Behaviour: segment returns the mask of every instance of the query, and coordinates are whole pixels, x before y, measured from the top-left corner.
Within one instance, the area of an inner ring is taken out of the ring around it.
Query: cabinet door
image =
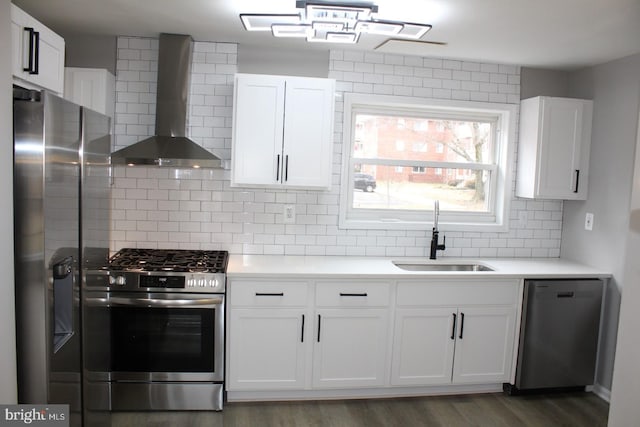
[[[380,386],[384,385],[385,381],[387,343],[388,309],[328,309],[317,311],[315,321],[313,361],[313,388],[342,388]]]
[[[436,308],[410,309],[396,309],[394,339],[392,360],[391,385],[418,385],[447,384],[451,383],[455,340],[455,323],[457,315],[457,308]]]
[[[541,197],[564,198],[575,198],[581,187],[586,188],[586,175],[581,164],[581,153],[584,106],[582,102],[571,99],[553,98],[543,98],[539,148],[540,154],[538,192]]]
[[[227,382],[227,390],[251,390],[304,389],[307,350],[311,336],[311,325],[304,309],[261,309],[231,309],[228,342],[230,347]]]
[[[453,374],[453,383],[492,383],[505,382],[510,379],[514,341],[515,315],[515,307],[459,307]]]
[[[238,75],[235,82],[233,129],[232,166],[231,177],[232,185],[271,185],[278,184],[281,180],[282,165],[284,160],[282,156],[284,113],[285,82],[282,77],[272,76]]]
[[[64,74],[65,44],[63,39],[38,21],[14,5],[12,5],[12,61],[13,75],[20,79],[51,91],[59,95],[63,95],[64,85]],[[32,60],[31,73],[28,69],[30,55]]]
[[[115,78],[111,73],[104,69],[85,68],[65,67],[65,80],[64,97],[72,102],[91,109],[97,112],[113,117],[115,102]]]
[[[334,81],[327,79],[303,78],[287,78],[286,83],[285,115],[284,126],[284,184],[293,186],[329,188],[331,184],[331,174],[333,143],[334,95]]]

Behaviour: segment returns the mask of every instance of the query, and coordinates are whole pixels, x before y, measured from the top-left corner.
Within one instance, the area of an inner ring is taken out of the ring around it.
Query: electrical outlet
[[[586,213],[585,220],[585,230],[590,231],[592,231],[593,227],[594,218],[594,214],[592,213]]]
[[[283,217],[283,223],[285,223],[290,224],[295,223],[295,206],[293,205],[286,205],[284,206]]]

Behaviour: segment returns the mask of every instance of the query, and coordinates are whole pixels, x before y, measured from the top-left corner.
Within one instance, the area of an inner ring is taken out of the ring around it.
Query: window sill
[[[431,231],[433,227],[433,221],[417,222],[398,220],[381,220],[349,219],[339,218],[339,229],[374,230],[416,230]],[[461,223],[440,221],[437,225],[440,232],[508,232],[508,217],[506,219],[500,222],[467,222]]]

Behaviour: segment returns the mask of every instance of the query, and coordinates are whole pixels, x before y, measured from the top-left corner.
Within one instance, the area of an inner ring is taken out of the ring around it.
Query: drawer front
[[[465,305],[510,305],[518,303],[518,293],[520,289],[520,281],[507,279],[503,280],[451,280],[415,281],[399,282],[397,289],[397,298],[396,302],[398,306],[421,306],[450,305],[454,306]]]
[[[390,284],[387,282],[317,282],[316,287],[316,306],[333,307],[377,307],[388,306],[390,301]]]
[[[232,280],[228,285],[228,292],[230,295],[230,306],[267,307],[265,306],[278,307],[306,306],[308,302],[308,283],[305,281],[260,281]]]

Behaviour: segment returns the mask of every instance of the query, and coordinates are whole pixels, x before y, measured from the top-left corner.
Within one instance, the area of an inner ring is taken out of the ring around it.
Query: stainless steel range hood
[[[160,34],[159,46],[157,92],[155,128],[156,135],[119,150],[111,154],[112,164],[147,165],[187,167],[220,168],[224,166],[222,160],[186,137],[187,114],[193,44],[193,39],[189,35]]]

